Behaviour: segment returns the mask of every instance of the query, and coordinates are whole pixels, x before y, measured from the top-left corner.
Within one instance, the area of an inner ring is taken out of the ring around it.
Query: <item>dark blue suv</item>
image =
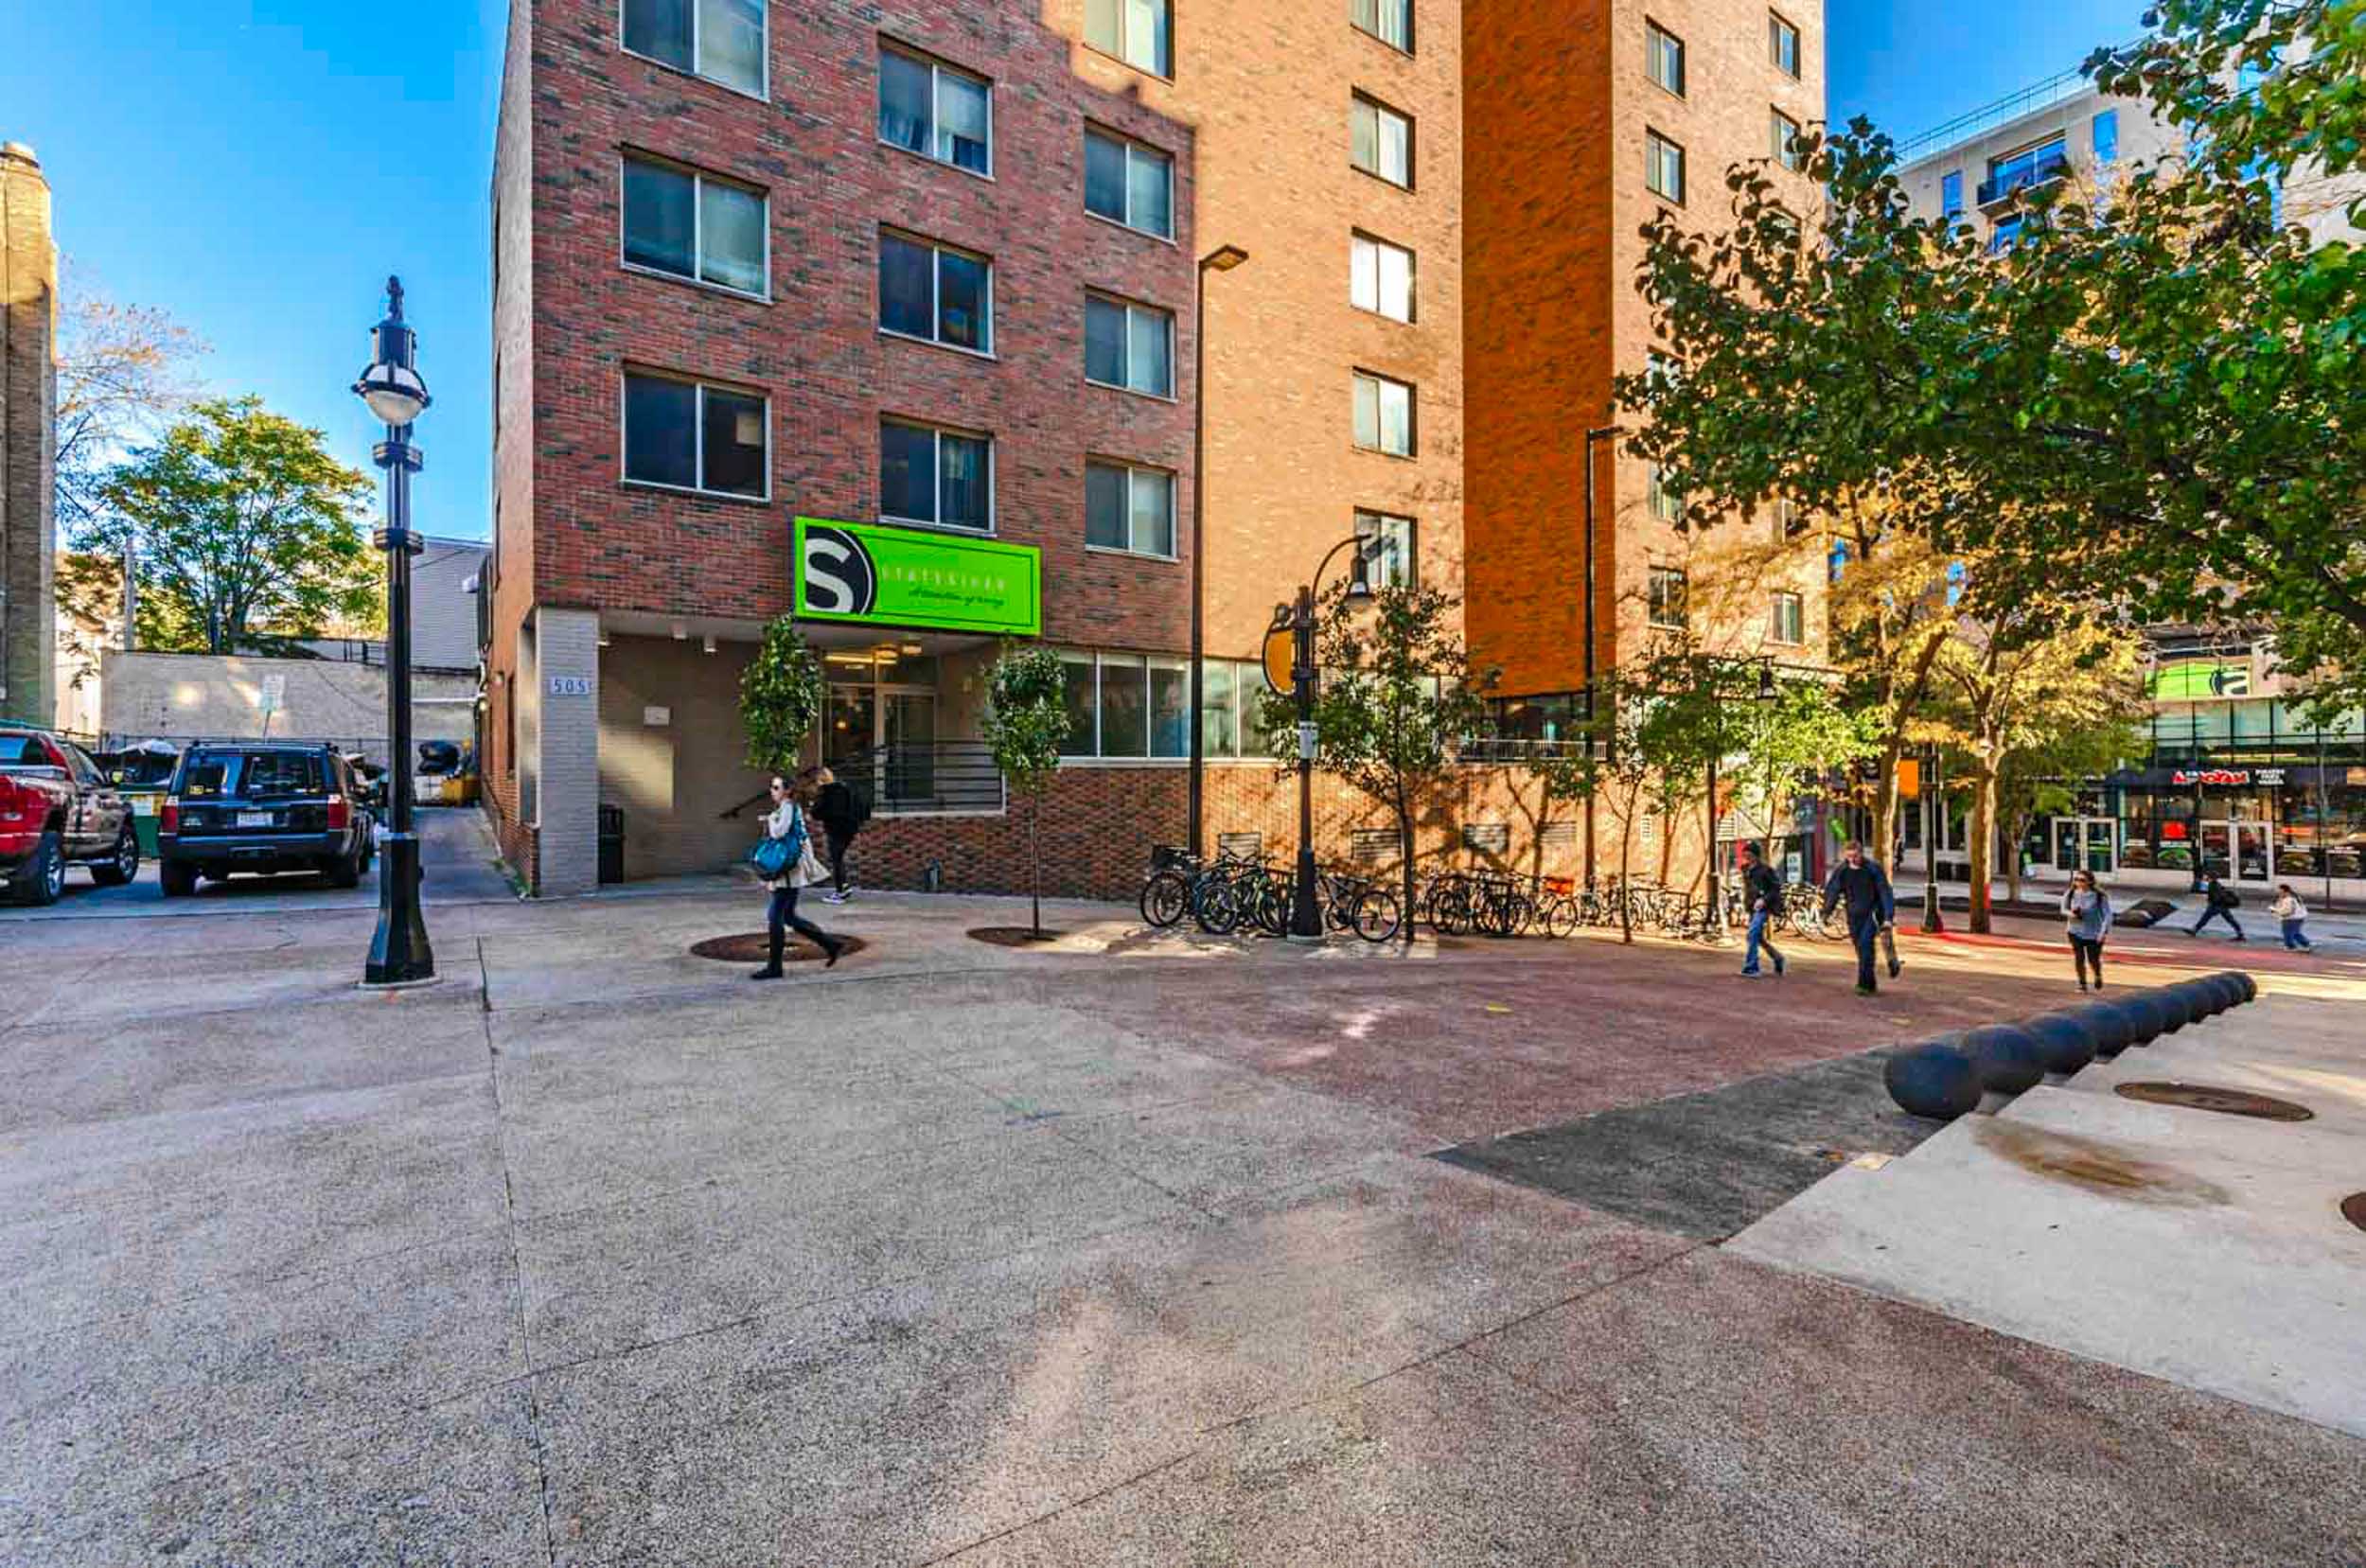
[[[374,854],[373,821],[348,761],[331,746],[288,742],[197,742],[183,752],[159,823],[159,875],[166,897],[192,894],[200,876],[220,880],[237,872],[318,872],[335,888],[355,888]]]

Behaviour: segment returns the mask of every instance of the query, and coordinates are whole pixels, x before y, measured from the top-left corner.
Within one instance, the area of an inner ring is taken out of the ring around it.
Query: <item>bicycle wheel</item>
[[[1144,885],[1139,899],[1140,911],[1145,922],[1155,928],[1164,929],[1178,924],[1190,908],[1191,897],[1189,884],[1179,873],[1172,871],[1161,871],[1151,877]]]
[[[1268,874],[1257,883],[1252,907],[1256,926],[1268,937],[1282,937],[1288,934],[1294,890],[1291,881]]]
[[[1192,913],[1202,930],[1213,935],[1229,935],[1240,923],[1241,913],[1234,882],[1227,876],[1209,876],[1202,880],[1192,899]]]
[[[1388,942],[1399,934],[1402,923],[1400,906],[1396,895],[1383,889],[1372,888],[1367,890],[1356,899],[1352,907],[1352,924],[1357,935],[1369,943],[1378,943]]]
[[[1573,899],[1563,897],[1554,900],[1545,908],[1544,914],[1544,927],[1548,939],[1566,939],[1573,936],[1580,924],[1580,909]]]

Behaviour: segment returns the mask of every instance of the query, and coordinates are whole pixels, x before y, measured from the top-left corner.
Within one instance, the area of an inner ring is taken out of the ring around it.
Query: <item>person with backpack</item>
[[[1880,866],[1865,855],[1863,841],[1851,839],[1844,847],[1844,862],[1834,869],[1825,887],[1821,914],[1827,920],[1837,907],[1845,902],[1850,938],[1858,958],[1857,994],[1867,997],[1876,995],[1876,945],[1883,931],[1895,921],[1895,900],[1891,885]]]
[[[861,794],[825,767],[817,774],[821,786],[815,801],[815,814],[827,834],[832,890],[823,895],[824,902],[842,905],[855,890],[848,878],[846,868],[851,846],[869,816],[869,808]]]
[[[800,795],[811,793],[803,778],[795,789],[785,777],[775,774],[768,786],[775,807],[765,821],[765,835],[751,857],[769,894],[768,915],[768,959],[765,967],[751,974],[751,979],[768,980],[782,978],[786,930],[792,927],[822,950],[825,969],[836,965],[843,945],[822,929],[796,913],[800,890],[823,876],[813,853],[810,827]]]
[[[2248,940],[2233,911],[2242,904],[2239,894],[2225,886],[2217,875],[2211,874],[2205,879],[2205,910],[2189,931],[2191,935],[2198,935],[2202,927],[2215,918],[2222,918],[2234,933],[2234,940],[2239,943]]]
[[[2089,974],[2092,967],[2093,989],[2099,991],[2104,986],[2101,960],[2103,941],[2112,923],[2113,911],[2109,898],[2101,891],[2089,870],[2075,870],[2070,887],[2060,903],[2081,993],[2089,991]]]
[[[1776,978],[1784,976],[1787,962],[1768,934],[1771,923],[1783,907],[1784,890],[1781,876],[1764,861],[1756,842],[1744,842],[1739,849],[1743,885],[1743,905],[1748,916],[1744,962],[1740,972],[1744,978],[1758,978],[1760,948],[1771,958]]]
[[[2313,945],[2304,934],[2304,923],[2309,912],[2289,883],[2280,883],[2275,897],[2269,908],[2280,921],[2285,950],[2313,951]]]

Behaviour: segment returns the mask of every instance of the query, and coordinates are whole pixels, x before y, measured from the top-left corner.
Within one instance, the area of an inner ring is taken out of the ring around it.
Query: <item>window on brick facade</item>
[[[992,92],[987,80],[919,55],[881,44],[877,133],[885,142],[981,175],[991,173],[992,139]]]
[[[1351,302],[1354,307],[1409,324],[1414,318],[1414,255],[1411,251],[1363,234],[1351,235]]]
[[[1685,151],[1681,146],[1654,131],[1646,131],[1646,184],[1651,192],[1681,204],[1685,200]]]
[[[1354,167],[1408,189],[1413,184],[1412,163],[1413,123],[1409,117],[1358,93],[1351,100],[1351,162]]]
[[[1171,558],[1175,555],[1174,476],[1166,471],[1103,460],[1088,460],[1086,467],[1086,544],[1099,548]]]
[[[1770,111],[1770,126],[1771,154],[1784,169],[1797,171],[1803,167],[1804,157],[1797,142],[1801,130],[1798,122],[1778,111]]]
[[[1408,54],[1412,51],[1412,0],[1351,0],[1351,13],[1354,26]]]
[[[1173,238],[1173,188],[1172,159],[1163,152],[1089,127],[1086,130],[1086,207],[1093,215],[1162,238]]]
[[[1804,643],[1804,608],[1802,596],[1798,592],[1778,590],[1770,594],[1770,613],[1768,639],[1771,643],[1794,645]]]
[[[1686,624],[1686,574],[1681,569],[1653,567],[1650,569],[1647,590],[1647,617],[1651,626],[1667,629],[1682,629]]]
[[[1653,23],[1646,22],[1646,61],[1649,79],[1667,91],[1680,97],[1686,95],[1686,70],[1685,46],[1681,39]]]
[[[1090,294],[1086,301],[1086,378],[1091,382],[1160,396],[1173,396],[1173,317],[1169,311]]]
[[[1416,520],[1409,517],[1359,509],[1354,513],[1353,533],[1362,543],[1368,585],[1374,590],[1413,587],[1416,581]]]
[[[1414,388],[1405,383],[1367,372],[1355,372],[1352,378],[1354,443],[1360,448],[1401,456],[1412,456],[1415,449]]]
[[[623,0],[623,38],[626,50],[761,97],[766,93],[766,0]]]
[[[1769,12],[1770,53],[1773,63],[1787,75],[1794,79],[1801,77],[1800,35],[1797,28],[1778,13]]]
[[[1170,0],[1086,0],[1086,40],[1088,44],[1147,73],[1162,77],[1173,77],[1172,40],[1172,9]]]
[[[644,373],[627,372],[625,379],[624,434],[624,476],[627,481],[760,499],[768,492],[768,418],[766,398],[746,391]]]
[[[1655,520],[1673,526],[1680,524],[1684,518],[1684,506],[1681,495],[1666,479],[1659,466],[1653,464],[1649,470],[1647,482],[1647,502],[1650,514]]]
[[[761,296],[768,292],[768,206],[763,194],[736,185],[645,158],[627,155],[622,164],[623,256],[628,265]]]
[[[881,421],[881,513],[886,520],[924,523],[984,533],[993,531],[993,445],[988,436],[899,420]]]
[[[889,232],[881,233],[879,270],[880,324],[883,330],[982,353],[992,352],[993,269],[987,258]]]
[[[1064,651],[1061,655],[1068,728],[1060,744],[1061,756],[1076,759],[1184,759],[1189,753],[1190,717],[1189,667],[1186,661],[1130,654]],[[1208,714],[1217,684],[1210,665],[1203,668],[1203,715]],[[1227,668],[1232,678],[1222,683],[1227,696],[1238,683],[1238,671]],[[1230,754],[1209,749],[1209,755]]]

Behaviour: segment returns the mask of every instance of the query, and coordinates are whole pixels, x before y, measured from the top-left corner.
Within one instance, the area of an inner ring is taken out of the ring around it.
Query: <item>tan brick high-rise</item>
[[[0,718],[54,723],[55,618],[54,592],[55,529],[53,478],[56,386],[54,349],[57,305],[57,260],[50,224],[50,191],[32,149],[13,141],[0,147]]]
[[[1704,233],[1731,226],[1727,169],[1750,162],[1769,171],[1794,213],[1811,219],[1814,186],[1775,153],[1779,127],[1815,128],[1825,118],[1821,4],[1797,0],[1569,0],[1545,7],[1513,0],[1464,0],[1465,133],[1473,149],[1464,188],[1466,310],[1468,628],[1474,653],[1501,668],[1508,728],[1551,736],[1580,713],[1586,680],[1584,475],[1587,432],[1633,419],[1614,406],[1613,377],[1643,371],[1656,344],[1649,304],[1635,289],[1645,226],[1657,211]],[[1683,573],[1690,602],[1686,623],[1710,650],[1810,669],[1823,662],[1822,574],[1813,539],[1802,537],[1783,561],[1756,559],[1781,524],[1773,517],[1739,520],[1687,538],[1654,509],[1650,467],[1607,437],[1596,443],[1595,671],[1635,658],[1652,639],[1651,573]],[[1665,149],[1679,150],[1681,180],[1669,179]]]

